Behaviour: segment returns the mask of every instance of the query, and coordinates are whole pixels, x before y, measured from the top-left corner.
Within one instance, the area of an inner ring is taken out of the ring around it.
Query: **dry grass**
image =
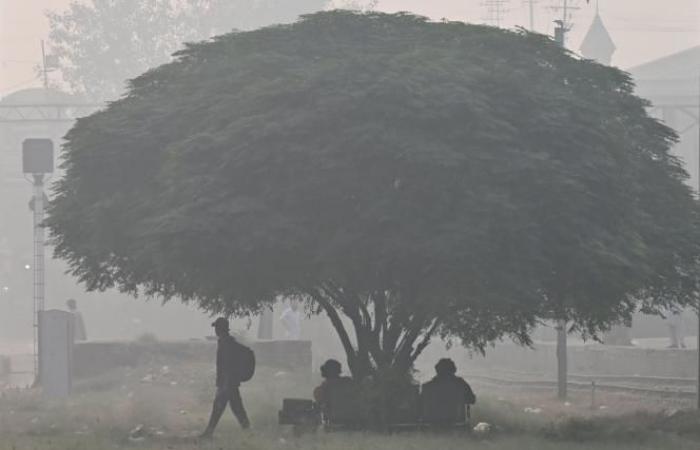
[[[82,449],[96,450],[121,448],[186,450],[193,449],[307,449],[330,450],[370,449],[385,450],[471,449],[480,450],[580,450],[613,450],[651,449],[698,450],[699,444],[700,416],[681,413],[672,416],[648,413],[626,414],[615,417],[598,412],[593,415],[552,403],[548,397],[519,396],[491,393],[482,394],[473,421],[485,421],[494,425],[494,432],[483,438],[457,434],[406,433],[394,435],[370,433],[318,433],[295,437],[290,430],[276,425],[276,413],[283,397],[307,397],[318,380],[261,368],[253,381],[244,386],[242,393],[255,430],[249,432],[241,432],[228,412],[224,417],[213,442],[199,443],[193,438],[205,425],[213,391],[211,365],[188,364],[165,368],[160,365],[115,371],[100,377],[82,380],[76,384],[75,395],[65,402],[46,402],[35,391],[4,392],[0,398],[0,450],[72,450]],[[138,425],[143,425],[145,437],[141,440],[130,439],[129,431]],[[522,406],[527,402],[545,407],[540,414],[525,413]],[[567,415],[556,408],[569,408]]]

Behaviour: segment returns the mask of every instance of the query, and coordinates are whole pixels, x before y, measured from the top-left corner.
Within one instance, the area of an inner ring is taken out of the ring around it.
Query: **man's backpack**
[[[252,378],[255,372],[256,361],[254,351],[247,346],[237,343],[236,348],[235,368],[236,372],[236,377],[239,382],[247,382]]]

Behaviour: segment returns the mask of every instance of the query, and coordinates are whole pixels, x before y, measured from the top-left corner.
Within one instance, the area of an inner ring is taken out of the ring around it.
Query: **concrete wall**
[[[214,364],[216,353],[216,341],[192,340],[193,341],[123,342],[90,342],[76,343],[73,355],[73,372],[76,377],[94,376],[119,367],[131,367],[150,364],[166,364],[181,361],[205,362]],[[282,370],[311,372],[311,341],[261,341],[249,344],[256,355],[256,365],[278,368]]]

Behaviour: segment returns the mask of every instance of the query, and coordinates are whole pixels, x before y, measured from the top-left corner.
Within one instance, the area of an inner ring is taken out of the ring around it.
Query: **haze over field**
[[[144,449],[353,450],[698,450],[700,435],[700,2],[693,0],[0,0],[0,450]]]

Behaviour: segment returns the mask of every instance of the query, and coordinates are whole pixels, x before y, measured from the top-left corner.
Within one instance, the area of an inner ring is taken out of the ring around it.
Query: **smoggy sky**
[[[624,69],[700,44],[700,0],[600,0],[600,13],[618,47],[612,63]],[[40,85],[34,74],[34,66],[40,61],[40,40],[46,38],[48,25],[44,14],[45,10],[62,10],[71,0],[0,0],[0,97],[18,89]],[[386,12],[409,11],[436,19],[446,18],[482,24],[487,14],[484,0],[379,0],[378,9]],[[570,34],[568,47],[576,51],[595,13],[595,0],[588,4],[583,0],[568,0],[569,4],[576,4],[581,8],[573,12],[574,27]],[[564,0],[535,0],[535,29],[540,32],[551,34],[553,27],[552,21],[561,15],[550,8],[554,5],[561,4]],[[529,26],[529,0],[509,0],[508,11],[504,17],[503,26]]]

